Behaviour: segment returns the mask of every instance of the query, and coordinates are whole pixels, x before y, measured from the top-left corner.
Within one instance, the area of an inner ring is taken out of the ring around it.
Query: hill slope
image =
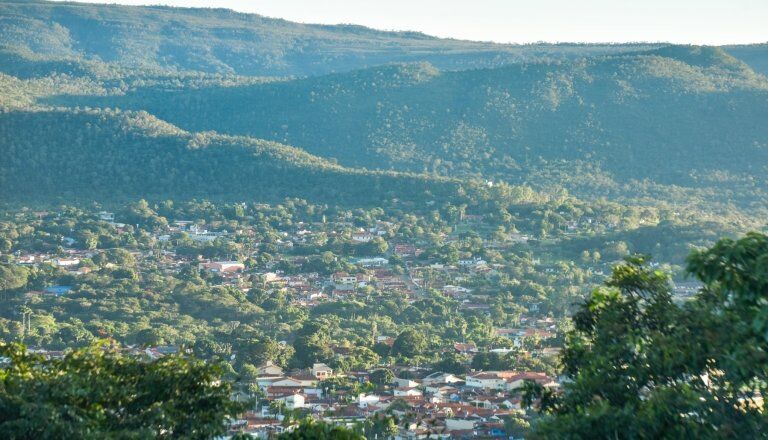
[[[746,63],[757,72],[762,74],[768,76],[768,43],[763,44],[743,45],[725,46],[724,49],[730,54]]]
[[[0,155],[5,158],[0,165],[1,202],[57,202],[70,203],[96,200],[116,201],[140,198],[159,199],[163,198],[273,201],[288,197],[300,197],[327,203],[371,205],[393,198],[421,204],[435,198],[463,201],[457,182],[420,176],[346,169],[291,147],[245,137],[224,136],[213,133],[188,133],[142,112],[47,110],[0,112]]]
[[[186,129],[196,131],[211,130],[268,139],[294,145],[322,157],[333,157],[346,166],[432,172],[453,176],[485,176],[515,182],[574,178],[581,174],[586,180],[605,179],[618,185],[645,180],[666,185],[722,187],[723,182],[751,182],[764,189],[768,150],[768,127],[763,120],[768,111],[768,81],[719,48],[667,47],[652,51],[571,62],[522,64],[487,70],[443,72],[428,64],[396,65],[313,78],[239,87],[214,87],[195,90],[169,90],[150,87],[121,97],[86,98],[62,97],[51,101],[60,104],[144,109]]]
[[[428,61],[444,69],[461,69],[496,66],[511,62],[544,58],[560,59],[638,49],[649,45],[506,45],[435,38],[415,32],[382,32],[359,26],[345,25],[330,26],[302,24],[221,9],[190,9],[159,7],[139,7],[32,1],[6,1],[0,1],[0,46],[28,52],[56,60],[81,58],[134,67],[266,76],[311,75],[343,71],[393,62]]]

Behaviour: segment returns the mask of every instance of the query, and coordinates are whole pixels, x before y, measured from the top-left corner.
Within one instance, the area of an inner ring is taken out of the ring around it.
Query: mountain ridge
[[[292,147],[249,137],[224,135],[213,132],[193,133],[180,129],[145,112],[99,109],[37,109],[0,111],[0,154],[7,158],[0,166],[0,202],[8,204],[38,202],[42,203],[132,200],[138,198],[159,199],[179,197],[234,201],[251,200],[273,202],[292,197],[308,198],[320,202],[344,205],[372,205],[396,199],[403,203],[422,206],[434,198],[457,203],[469,202],[468,192],[480,200],[488,196],[482,184],[432,176],[346,168]]]
[[[181,71],[193,70],[205,72],[265,76],[312,75],[349,70],[392,62],[429,61],[441,68],[451,70],[498,65],[544,57],[559,59],[658,46],[654,44],[624,45],[578,45],[566,44],[514,45],[440,38],[411,31],[398,32],[377,30],[355,25],[322,25],[297,23],[286,20],[220,9],[151,7],[34,1],[30,2],[4,1],[0,3],[0,20],[6,31],[0,38],[0,46],[26,49],[49,56],[82,57],[133,66],[149,66]]]
[[[654,197],[683,204],[690,197],[721,205],[757,206],[766,201],[766,132],[760,116],[768,112],[768,79],[753,68],[761,59],[761,47],[714,47],[686,45],[503,45],[435,38],[420,33],[377,31],[354,25],[307,25],[225,10],[187,9],[0,0],[0,107],[7,111],[50,110],[54,107],[142,110],[187,132],[218,136],[216,142],[251,142],[250,138],[290,145],[296,160],[312,156],[307,166],[346,173],[382,179],[377,173],[406,173],[466,181],[505,182],[558,193],[563,187],[582,198],[624,197],[649,203]]]
[[[529,63],[462,71],[441,71],[427,63],[389,65],[286,81],[231,87],[205,87],[195,90],[136,90],[125,95],[93,98],[61,97],[41,101],[53,105],[140,108],[191,131],[216,130],[227,134],[252,136],[297,146],[321,157],[334,158],[345,166],[434,173],[445,176],[502,179],[516,184],[529,182],[540,161],[591,164],[619,183],[650,178],[664,184],[700,185],[701,178],[693,176],[715,170],[752,176],[762,182],[760,167],[768,134],[758,120],[762,108],[768,113],[768,80],[719,48],[680,46],[655,51],[603,56],[585,60]],[[660,166],[654,162],[663,156]]]

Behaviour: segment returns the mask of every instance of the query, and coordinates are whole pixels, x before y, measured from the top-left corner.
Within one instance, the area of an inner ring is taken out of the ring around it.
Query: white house
[[[322,380],[332,376],[334,371],[330,367],[323,363],[314,363],[310,373],[316,378]]]
[[[375,405],[380,402],[380,398],[378,395],[370,394],[367,395],[363,393],[358,395],[358,406],[361,408],[366,408],[370,405]]]
[[[425,392],[432,394],[439,394],[445,396],[449,396],[458,392],[457,388],[451,386],[438,384],[433,384],[435,385],[430,385],[425,387]]]
[[[80,264],[80,260],[76,258],[58,258],[54,260],[54,264],[57,266],[62,267],[67,267],[76,266]]]
[[[370,258],[361,258],[356,261],[356,263],[364,267],[381,267],[386,265],[390,262],[388,259],[380,257],[374,257]]]
[[[351,275],[345,272],[337,272],[332,275],[332,280],[335,284],[340,285],[346,285],[351,284],[353,285],[357,283],[357,278],[355,275]]]
[[[411,397],[422,396],[423,394],[419,389],[415,388],[400,387],[394,389],[394,397]]]
[[[496,373],[490,372],[482,372],[467,376],[466,381],[466,387],[489,389],[507,389],[507,383],[505,379],[501,377]]]
[[[461,382],[463,380],[455,375],[449,373],[437,372],[429,375],[425,377],[422,381],[423,385],[427,386],[435,384],[445,384]]]
[[[262,365],[257,368],[259,376],[282,376],[284,373],[282,368],[276,365],[272,361],[268,361]]]
[[[114,213],[105,211],[102,211],[98,213],[99,219],[103,221],[112,222],[116,219]]]
[[[298,388],[306,386],[305,382],[288,377],[271,382],[271,386],[276,387],[293,387]]]
[[[199,242],[213,242],[216,238],[225,236],[229,233],[225,230],[221,232],[212,232],[205,229],[202,229],[196,225],[192,225],[189,229],[189,238],[194,241]]]
[[[458,262],[459,266],[467,267],[472,266],[482,266],[487,265],[486,261],[478,257],[474,257],[476,258],[466,259],[460,259]]]
[[[419,386],[419,382],[409,379],[394,378],[393,383],[396,387],[403,388],[413,388]]]
[[[286,408],[290,410],[298,408],[303,408],[305,405],[305,397],[300,394],[296,394],[277,399],[285,402]]]
[[[369,232],[357,232],[352,234],[352,240],[359,243],[366,243],[371,241],[376,236]]]
[[[471,430],[475,428],[475,420],[469,419],[447,418],[445,421],[445,425],[446,431]]]

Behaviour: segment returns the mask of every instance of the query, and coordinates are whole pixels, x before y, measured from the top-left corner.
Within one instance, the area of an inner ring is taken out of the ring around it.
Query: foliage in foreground
[[[546,414],[534,428],[532,438],[758,438],[768,431],[768,421],[762,409],[762,399],[768,388],[768,236],[753,233],[738,241],[724,239],[708,250],[695,252],[688,258],[688,271],[705,285],[696,298],[682,305],[673,302],[667,274],[649,268],[644,257],[633,258],[616,268],[606,287],[595,290],[574,316],[574,329],[569,333],[563,359],[564,373],[572,380],[560,396],[533,386],[528,397],[538,396],[541,410]]]
[[[281,440],[363,440],[365,437],[347,428],[322,422],[313,421],[311,418],[301,422],[297,428],[290,432],[282,434],[278,437]]]
[[[242,410],[240,406],[230,400],[230,385],[219,381],[220,368],[185,355],[173,355],[149,362],[130,355],[124,355],[115,347],[102,343],[91,347],[72,351],[61,359],[46,359],[30,352],[20,344],[0,344],[0,354],[9,362],[0,372],[0,432],[3,438],[13,439],[94,438],[143,439],[150,438],[210,438],[225,433],[225,418]]]

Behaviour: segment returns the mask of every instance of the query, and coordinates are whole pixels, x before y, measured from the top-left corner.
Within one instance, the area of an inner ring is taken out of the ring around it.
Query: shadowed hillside
[[[142,112],[88,111],[58,111],[0,112],[0,153],[5,159],[0,167],[0,185],[3,189],[2,202],[41,202],[107,200],[117,201],[140,197],[159,199],[171,197],[271,201],[300,196],[327,203],[352,204],[371,204],[394,198],[423,205],[427,200],[448,199],[460,202],[467,196],[457,182],[419,176],[345,169],[291,147],[245,137],[224,136],[213,133],[188,133]]]
[[[394,65],[314,78],[237,87],[205,87],[193,90],[142,89],[120,97],[85,98],[61,97],[52,101],[59,104],[144,109],[191,131],[212,130],[267,139],[300,147],[320,157],[332,157],[347,166],[429,172],[453,176],[485,176],[515,182],[553,179],[572,188],[582,185],[558,170],[590,180],[606,179],[611,186],[643,181],[690,187],[715,187],[732,182],[750,181],[765,189],[764,173],[768,158],[768,131],[763,115],[768,114],[768,81],[719,48],[672,46],[646,52],[570,62],[524,64],[484,70],[444,72],[429,64]]]

